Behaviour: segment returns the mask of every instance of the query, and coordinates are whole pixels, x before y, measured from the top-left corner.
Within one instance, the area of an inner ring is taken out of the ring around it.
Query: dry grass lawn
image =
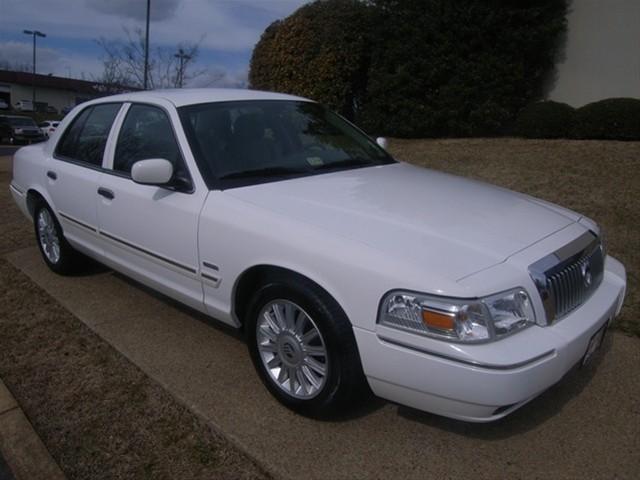
[[[154,479],[266,479],[271,477],[251,460],[196,416],[69,312],[4,258],[5,253],[36,244],[32,227],[13,204],[9,194],[9,159],[0,157],[0,376],[11,390],[53,456],[69,479]]]
[[[622,314],[617,320],[617,327],[627,333],[640,336],[640,222],[640,142],[549,140],[498,139],[397,140],[392,140],[390,150],[398,159],[435,169],[482,180],[541,198],[572,209],[593,218],[604,228],[609,252],[625,264],[628,277],[627,296]]]

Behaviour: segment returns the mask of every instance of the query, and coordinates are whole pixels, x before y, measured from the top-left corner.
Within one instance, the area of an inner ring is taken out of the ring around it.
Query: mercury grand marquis
[[[325,416],[341,412],[368,391],[391,401],[461,420],[483,422],[498,419],[519,408],[593,356],[607,328],[622,307],[626,282],[624,265],[607,254],[601,228],[589,218],[541,200],[490,185],[397,161],[386,151],[384,139],[373,140],[356,127],[313,100],[259,91],[202,89],[140,92],[103,98],[76,106],[46,143],[23,147],[15,155],[10,190],[19,208],[31,219],[44,261],[55,273],[66,274],[80,268],[86,255],[220,321],[244,331],[251,359],[263,384],[284,405],[308,416]]]

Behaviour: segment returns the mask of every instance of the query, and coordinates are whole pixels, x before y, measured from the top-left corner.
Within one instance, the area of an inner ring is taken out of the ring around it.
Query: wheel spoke
[[[326,370],[325,366],[321,363],[310,357],[306,357],[308,358],[305,358],[305,364],[311,369],[316,372],[320,375],[325,376],[326,372]]]
[[[277,333],[273,331],[273,330],[270,325],[266,324],[268,325],[261,325],[259,330],[261,335],[262,335],[268,339],[270,343],[275,343],[275,342],[277,338]]]
[[[286,323],[283,317],[283,315],[279,305],[275,303],[274,303],[272,307],[272,310],[274,314],[279,330],[283,330],[286,329]]]
[[[320,386],[321,381],[316,376],[312,370],[310,369],[308,365],[306,365],[302,367],[302,371],[304,375],[307,380],[314,388],[318,389]]]
[[[291,367],[288,368],[289,387],[292,394],[295,394],[295,384],[296,376],[295,369]]]
[[[302,338],[302,342],[305,344],[309,344],[310,343],[319,336],[319,332],[314,328],[313,328],[304,334]]]
[[[266,321],[267,326],[272,330],[275,335],[279,334],[281,330],[280,328],[273,319],[269,313],[270,312],[266,312],[262,315]]]
[[[259,349],[264,352],[275,353],[276,353],[277,349],[274,343],[272,342],[267,342],[269,343],[264,343],[259,345]]]
[[[282,361],[278,355],[275,355],[271,360],[267,362],[267,366],[270,368],[274,368],[279,367],[282,365]]]
[[[326,352],[323,346],[313,346],[305,345],[304,348],[305,353],[309,356],[320,357],[326,357]]]
[[[297,368],[296,371],[296,377],[297,381],[300,386],[301,390],[301,393],[304,395],[308,394],[310,390],[308,387],[305,376],[302,370],[302,368]]]
[[[302,334],[307,323],[307,317],[305,313],[301,311],[298,311],[294,321],[294,331],[296,335],[302,335]]]

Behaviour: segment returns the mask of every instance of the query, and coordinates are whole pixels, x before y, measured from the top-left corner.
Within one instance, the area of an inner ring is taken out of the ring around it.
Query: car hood
[[[501,262],[513,254],[577,221],[580,217],[572,212],[505,189],[480,182],[402,163],[356,169],[231,189],[224,192],[241,200],[368,246],[391,258],[414,263],[454,281]]]

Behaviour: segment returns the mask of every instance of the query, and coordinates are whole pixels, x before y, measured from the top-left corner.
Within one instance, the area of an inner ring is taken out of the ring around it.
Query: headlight
[[[495,340],[527,327],[535,323],[535,316],[530,298],[522,287],[479,299],[460,299],[440,297],[411,292],[395,291],[391,292],[384,297],[379,314],[378,322],[387,326],[446,340],[470,343]]]

